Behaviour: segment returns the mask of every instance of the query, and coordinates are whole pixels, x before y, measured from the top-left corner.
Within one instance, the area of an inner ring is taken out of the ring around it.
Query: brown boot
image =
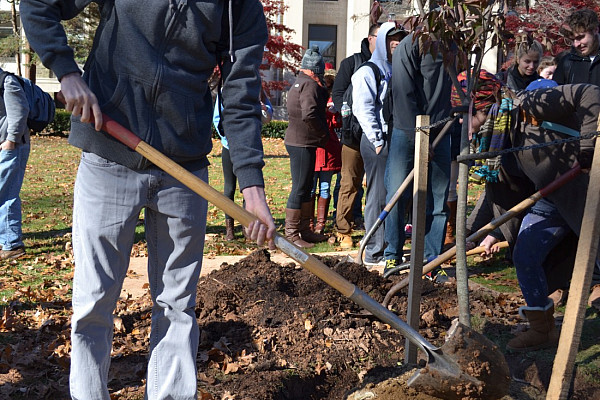
[[[235,239],[234,230],[234,220],[231,218],[226,217],[225,220],[225,227],[226,229],[225,240],[230,241],[231,241]]]
[[[301,209],[290,209],[286,208],[285,213],[286,213],[285,224],[285,237],[297,246],[303,248],[310,248],[314,246],[314,245],[303,240],[300,234],[301,216]]]
[[[317,213],[317,222],[315,226],[314,232],[318,234],[322,234],[324,232],[324,228],[326,223],[329,206],[330,202],[330,198],[325,199],[319,196],[318,200]]]
[[[519,307],[519,314],[528,320],[530,327],[527,331],[520,333],[514,338],[508,342],[506,348],[511,351],[516,352],[523,352],[536,350],[548,347],[557,346],[560,332],[555,328],[554,311],[554,302],[549,299],[546,307]]]
[[[327,241],[328,237],[322,234],[316,233],[310,230],[309,224],[312,217],[314,207],[312,202],[301,203],[301,215],[299,227],[300,234],[303,240],[311,243],[315,243]]]
[[[450,210],[448,220],[445,239],[444,245],[454,244],[455,242],[456,223],[457,201],[448,201],[447,204]]]
[[[315,225],[315,205],[316,195],[313,195],[311,198],[312,210],[312,214],[309,223],[309,229],[312,231],[314,231]]]

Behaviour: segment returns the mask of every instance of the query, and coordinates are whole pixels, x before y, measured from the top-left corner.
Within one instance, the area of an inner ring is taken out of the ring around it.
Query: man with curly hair
[[[559,62],[555,72],[552,78],[559,84],[590,83],[600,86],[600,45],[599,22],[597,13],[590,9],[581,9],[574,12],[566,19],[565,23],[568,27],[567,33],[567,37],[572,43],[572,47],[571,52],[562,58]]]

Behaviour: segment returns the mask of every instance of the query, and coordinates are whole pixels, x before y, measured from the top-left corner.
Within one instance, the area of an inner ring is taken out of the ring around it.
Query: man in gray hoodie
[[[388,129],[382,113],[383,103],[392,74],[392,54],[402,39],[408,34],[404,29],[391,22],[386,22],[379,29],[375,49],[369,61],[379,70],[381,80],[377,82],[375,72],[369,65],[364,65],[353,74],[351,79],[353,88],[352,93],[353,100],[352,111],[361,126],[363,133],[360,143],[360,152],[364,162],[367,184],[365,210],[365,228],[367,232],[371,229],[386,204],[386,192],[384,182],[384,177],[386,161],[388,155],[387,134]],[[379,229],[370,239],[365,248],[365,264],[369,266],[384,262],[384,250],[386,246],[383,230]]]
[[[267,37],[266,21],[259,0],[184,1],[180,0],[161,1],[111,0],[97,1],[102,15],[91,52],[81,76],[60,21],[75,17],[92,0],[22,0],[20,9],[23,25],[30,43],[44,64],[53,70],[60,82],[67,109],[73,113],[70,143],[82,149],[82,157],[75,185],[73,239],[76,268],[74,274],[70,389],[73,399],[110,399],[107,387],[113,327],[112,315],[126,272],[139,213],[144,209],[149,265],[149,280],[153,306],[146,390],[146,397],[153,399],[196,399],[196,358],[199,335],[195,314],[195,294],[201,266],[206,224],[207,202],[142,157],[102,131],[102,111],[204,181],[208,179],[207,156],[211,151],[212,100],[207,82],[216,65],[220,65],[222,76],[223,125],[228,137],[232,162],[248,210],[260,218],[249,226],[249,236],[261,246],[267,239],[271,245],[275,226],[265,199],[262,166],[260,80],[259,70]]]
[[[14,259],[25,255],[25,248],[22,236],[21,203],[19,195],[23,181],[30,150],[29,129],[27,125],[27,120],[29,112],[29,105],[24,91],[17,78],[11,75],[7,75],[0,86],[0,132],[0,260]]]

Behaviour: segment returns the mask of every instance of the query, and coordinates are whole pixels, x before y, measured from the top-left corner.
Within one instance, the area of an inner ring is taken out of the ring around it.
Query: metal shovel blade
[[[499,399],[508,393],[510,378],[509,368],[498,346],[481,334],[460,323],[458,319],[453,321],[446,340],[445,344],[436,350],[427,349],[429,359],[425,367],[416,372],[407,382],[408,386],[431,395],[445,399]]]

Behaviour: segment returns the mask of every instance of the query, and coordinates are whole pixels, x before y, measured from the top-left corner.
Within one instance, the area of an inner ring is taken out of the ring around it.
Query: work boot
[[[225,227],[226,229],[225,240],[230,241],[231,241],[235,239],[234,230],[234,220],[231,218],[225,218]]]
[[[300,217],[301,213],[301,209],[290,209],[286,208],[285,213],[286,213],[285,224],[285,236],[289,241],[293,243],[297,246],[303,248],[310,248],[314,246],[312,243],[309,243],[302,239],[299,228],[301,223],[301,219]]]
[[[447,225],[445,240],[444,245],[454,244],[456,239],[455,240],[456,224],[457,202],[456,200],[452,201],[448,201],[447,204],[449,208],[449,215]]]
[[[325,225],[326,223],[329,206],[330,198],[323,198],[319,196],[318,200],[317,211],[317,221],[315,227],[314,232],[318,234],[323,234]]]
[[[339,242],[340,248],[345,249],[350,249],[354,247],[352,238],[350,234],[346,234],[340,233],[339,232],[335,234]]]
[[[328,238],[325,235],[316,233],[310,230],[310,221],[312,218],[314,207],[312,202],[301,203],[300,225],[299,223],[298,229],[299,229],[301,238],[305,241],[311,243],[315,243],[327,241]]]
[[[588,299],[588,304],[590,307],[594,307],[596,310],[600,311],[600,284],[595,284],[592,288],[590,295]]]
[[[25,255],[25,248],[23,247],[17,247],[17,248],[10,250],[0,250],[0,260],[6,260],[15,259]]]
[[[549,298],[546,307],[520,307],[519,312],[520,316],[528,320],[530,326],[528,330],[519,334],[508,342],[506,349],[514,352],[523,352],[536,350],[548,347],[557,346],[560,333],[555,327],[554,312],[554,302]]]

